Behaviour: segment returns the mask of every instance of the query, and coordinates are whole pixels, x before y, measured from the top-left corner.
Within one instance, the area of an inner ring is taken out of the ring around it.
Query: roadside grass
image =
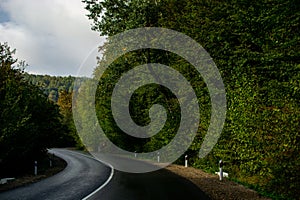
[[[2,192],[33,183],[37,182],[41,180],[54,175],[58,173],[64,169],[67,165],[67,163],[62,159],[58,157],[49,154],[49,156],[42,160],[38,161],[38,172],[36,176],[34,174],[34,168],[32,168],[32,170],[25,172],[24,173],[12,178],[16,179],[8,182],[8,183],[0,185],[0,192]],[[52,159],[52,167],[50,167],[50,163],[49,158],[50,156]]]
[[[231,176],[230,175],[227,179],[236,183],[242,185],[247,188],[255,191],[261,196],[265,197],[270,198],[273,200],[296,200],[283,195],[281,195],[275,192],[266,191],[261,185],[257,184],[249,184],[254,181],[249,180],[252,178],[244,178],[244,180],[241,180]],[[215,173],[216,172],[220,170],[218,168],[208,167],[203,167],[203,168],[196,165],[197,166],[193,166],[194,168],[203,170],[206,173],[214,175]]]
[[[296,200],[291,198],[290,198],[286,196],[280,195],[274,192],[270,192],[265,190],[260,186],[255,184],[250,184],[246,182],[242,181],[239,180],[235,178],[231,178],[229,177],[228,179],[244,186],[255,191],[259,194],[266,197],[271,198],[273,200]]]
[[[263,186],[269,183],[268,182],[267,180],[261,180],[261,178],[257,176],[247,177],[242,177],[244,178],[239,177],[235,177],[232,175],[235,171],[239,173],[239,168],[233,168],[229,174],[229,176],[227,179],[240,185],[242,185],[247,188],[256,191],[259,195],[267,198],[271,198],[273,200],[294,200],[297,198],[292,198],[289,196],[280,194],[276,188],[277,187],[273,187],[273,191],[266,190]],[[210,160],[206,162],[208,163],[197,163],[197,162],[192,165],[195,169],[199,169],[209,174],[214,175],[219,169],[218,165],[210,166],[210,165],[213,161],[214,160]],[[182,165],[183,161],[176,163]],[[228,168],[227,170],[225,166],[225,172],[227,172]]]
[[[241,199],[246,200],[270,200],[270,198],[263,196],[255,191],[235,182],[230,180],[226,178],[222,181],[220,181],[218,175],[205,172],[206,171],[190,167],[185,168],[185,167],[181,165],[169,165],[167,169],[189,180],[195,184],[213,200],[237,200]]]

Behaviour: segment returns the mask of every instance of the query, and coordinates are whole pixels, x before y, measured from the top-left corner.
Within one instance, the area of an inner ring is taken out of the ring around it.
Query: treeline
[[[34,85],[40,88],[48,98],[54,102],[58,102],[60,92],[63,91],[68,93],[72,93],[74,89],[75,90],[79,90],[75,87],[74,86],[75,77],[70,76],[66,77],[56,76],[42,75],[38,75],[25,73],[24,76],[25,80]]]
[[[56,147],[76,146],[80,142],[76,133],[72,128],[68,112],[71,112],[71,97],[69,93],[63,92],[57,104],[50,100],[43,90],[28,81],[28,74],[24,73],[25,62],[19,62],[14,57],[15,50],[11,50],[9,46],[5,43],[0,43],[0,108],[0,177],[5,176],[14,176],[23,173],[32,168],[33,161],[42,159],[46,156],[47,148]]]
[[[111,140],[122,148],[130,151],[149,152],[156,150],[170,142],[177,130],[180,117],[180,111],[174,98],[165,88],[157,85],[140,88],[135,94],[130,103],[130,110],[133,120],[140,125],[146,125],[151,121],[148,115],[149,109],[153,104],[160,103],[165,107],[168,113],[168,120],[162,132],[149,139],[139,139],[128,136],[120,130],[114,121],[110,107],[110,100],[113,89],[120,77],[135,66],[147,63],[160,63],[171,66],[187,78],[193,86],[196,93],[201,111],[201,122],[196,138],[188,152],[193,166],[215,172],[218,168],[218,161],[222,158],[225,162],[225,170],[229,172],[231,178],[247,184],[260,190],[275,198],[299,198],[300,179],[298,174],[300,167],[300,134],[299,130],[300,118],[300,67],[299,63],[300,57],[299,15],[300,5],[296,0],[262,0],[258,1],[248,0],[241,1],[231,0],[182,0],[146,1],[134,0],[130,1],[116,0],[92,1],[84,0],[90,18],[93,22],[93,30],[98,31],[102,35],[111,36],[133,28],[146,27],[162,27],[172,29],[183,33],[192,38],[204,47],[213,59],[221,72],[227,95],[227,116],[222,135],[214,149],[203,159],[197,158],[204,137],[208,128],[210,117],[210,99],[205,83],[192,66],[181,57],[172,53],[158,50],[144,49],[128,53],[115,60],[104,73],[100,81],[96,95],[96,109],[101,126]],[[103,45],[104,56],[95,72],[95,78],[101,72],[112,52]],[[153,76],[161,72],[152,71]]]
[[[83,149],[85,148],[77,134],[76,128],[74,124],[72,112],[72,100],[74,92],[78,91],[80,86],[81,82],[85,81],[89,78],[85,77],[78,77],[70,76],[66,77],[58,76],[40,75],[24,73],[24,80],[40,89],[47,98],[54,104],[58,105],[60,113],[62,117],[61,123],[65,128],[65,135],[67,136],[64,140],[64,146],[73,146],[79,149]],[[75,86],[75,78],[77,83]]]

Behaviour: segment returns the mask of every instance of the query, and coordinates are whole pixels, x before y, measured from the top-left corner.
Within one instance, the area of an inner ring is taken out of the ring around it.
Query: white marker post
[[[137,155],[136,151],[135,150],[134,156],[136,159]]]
[[[52,167],[53,167],[54,153],[50,155],[49,158],[49,166]]]
[[[222,170],[223,165],[223,161],[221,159],[219,162],[219,170],[220,168],[219,175],[219,180],[222,181],[223,179],[223,168]]]
[[[37,173],[37,161],[34,161],[34,174],[36,177]]]
[[[187,157],[189,156],[185,155],[185,167],[188,167],[188,161]]]
[[[160,154],[161,153],[157,152],[157,161],[159,164],[160,160]]]

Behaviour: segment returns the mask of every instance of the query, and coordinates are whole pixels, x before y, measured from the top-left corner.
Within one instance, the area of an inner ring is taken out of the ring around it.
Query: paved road
[[[146,173],[127,173],[114,170],[114,175],[111,181],[101,190],[92,197],[91,200],[101,199],[102,200],[169,200],[180,200],[178,199],[187,200],[209,200],[209,198],[195,185],[191,182],[171,172],[163,169],[157,171]],[[148,163],[137,160],[121,157],[109,157],[109,159],[104,155],[100,154],[96,156],[101,160],[105,160],[110,163],[116,168],[123,168],[130,162],[135,162],[135,165],[141,166],[146,170]],[[153,168],[148,166],[149,170]],[[120,162],[121,159],[124,162]]]
[[[87,199],[90,200],[162,200],[166,200],[170,199],[175,200],[184,199],[207,200],[209,199],[199,188],[189,181],[174,174],[164,169],[153,172],[140,174],[128,173],[121,172],[116,170],[112,170],[99,162],[92,159],[71,151],[55,149],[55,154],[61,157],[67,161],[68,165],[66,169],[60,173],[54,176],[37,183],[24,187],[6,192],[0,194],[0,199],[34,199],[38,200],[51,199],[55,200],[68,199],[76,200],[77,199],[81,199],[94,191],[105,183],[109,183],[96,192]],[[116,157],[114,163],[117,164],[117,160],[125,158]],[[112,171],[113,173],[112,179],[108,179]],[[140,161],[129,160],[132,162],[138,162]],[[145,163],[136,163],[139,164],[148,165]]]
[[[67,150],[59,149],[50,150],[56,155],[64,159],[68,164],[65,170],[51,177],[30,185],[12,190],[6,192],[0,193],[0,199],[3,200],[22,200],[28,199],[37,200],[72,200],[81,199],[88,195],[95,190],[100,186],[107,180],[110,175],[111,169],[108,167],[95,160],[82,155],[78,153]]]
[[[109,184],[97,193],[89,199],[94,200],[98,199],[105,200],[210,200],[200,189],[190,182],[169,172],[165,170],[159,170],[159,171],[143,174],[132,174],[116,171],[112,179]]]

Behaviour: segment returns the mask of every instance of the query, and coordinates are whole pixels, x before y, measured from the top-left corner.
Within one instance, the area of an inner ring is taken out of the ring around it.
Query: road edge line
[[[111,172],[109,178],[99,187],[91,193],[85,197],[81,199],[83,200],[87,200],[102,189],[110,182],[113,177],[114,173],[114,169],[112,165],[104,161],[102,161],[98,159],[91,157],[92,158],[97,161],[104,164],[105,165],[106,165],[111,168]]]
[[[87,200],[102,189],[110,182],[113,177],[114,173],[114,168],[111,164],[101,160],[88,155],[85,155],[85,154],[70,150],[66,149],[63,149],[75,154],[79,154],[86,157],[97,161],[111,168],[111,172],[110,175],[106,181],[99,187],[91,193],[83,198],[81,199],[83,200]]]

